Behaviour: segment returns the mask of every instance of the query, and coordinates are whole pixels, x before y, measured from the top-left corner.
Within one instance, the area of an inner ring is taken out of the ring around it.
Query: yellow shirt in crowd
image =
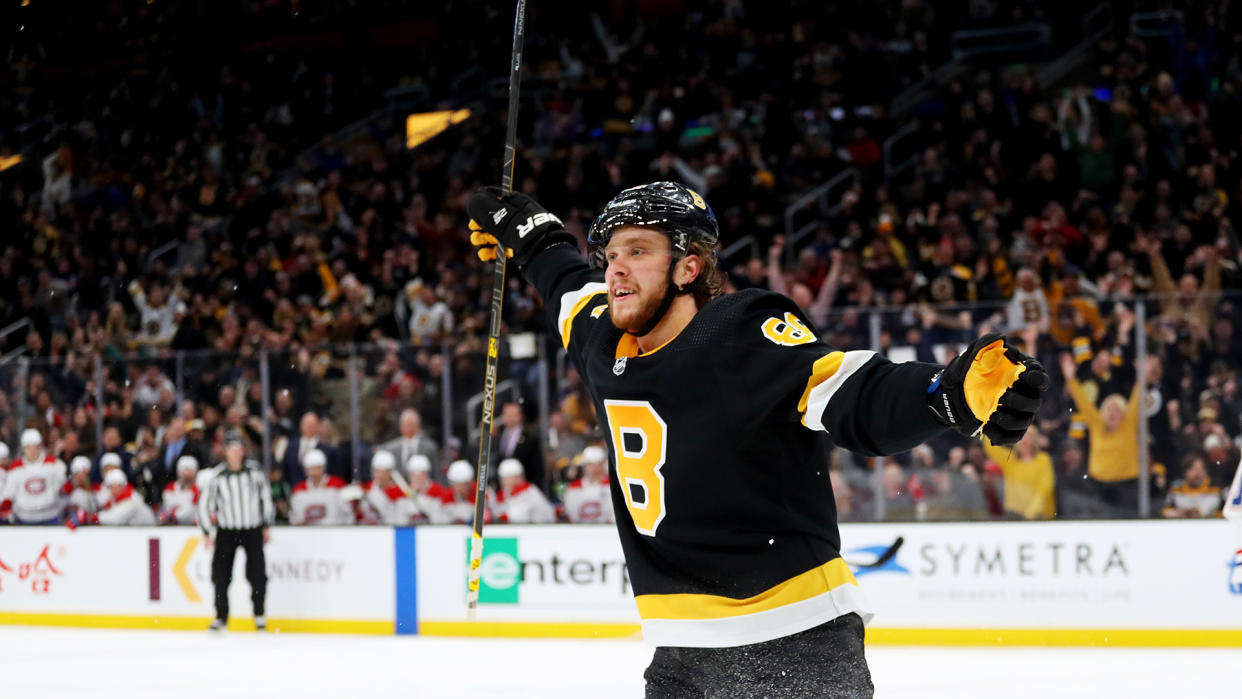
[[[985,439],[984,446],[989,458],[1002,469],[1004,486],[1004,508],[1029,520],[1040,520],[1053,519],[1055,512],[1055,499],[1054,490],[1055,478],[1052,460],[1046,452],[1040,450],[1029,460],[1020,459],[1011,448],[996,446]]]
[[[1134,479],[1139,477],[1138,452],[1138,421],[1140,405],[1138,398],[1139,386],[1137,382],[1131,393],[1123,419],[1117,430],[1110,432],[1105,431],[1102,418],[1096,406],[1086,395],[1081,384],[1075,379],[1069,378],[1067,385],[1078,411],[1074,418],[1086,423],[1090,442],[1088,458],[1088,475],[1099,482],[1116,482]]]

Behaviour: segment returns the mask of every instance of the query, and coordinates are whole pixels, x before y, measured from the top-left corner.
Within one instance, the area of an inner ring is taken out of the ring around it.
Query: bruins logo
[[[687,189],[692,198],[694,205],[701,209],[706,209],[707,207],[705,202],[703,198],[695,191],[691,189]]]

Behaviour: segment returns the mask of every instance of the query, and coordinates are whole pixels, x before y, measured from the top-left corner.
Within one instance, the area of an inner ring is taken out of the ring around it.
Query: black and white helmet
[[[661,181],[630,188],[622,191],[606,205],[602,214],[594,220],[587,237],[591,263],[600,268],[605,266],[603,251],[616,227],[626,225],[651,226],[660,229],[670,236],[674,256],[678,258],[684,256],[693,242],[702,242],[714,248],[719,241],[719,230],[716,217],[701,195],[678,183]]]

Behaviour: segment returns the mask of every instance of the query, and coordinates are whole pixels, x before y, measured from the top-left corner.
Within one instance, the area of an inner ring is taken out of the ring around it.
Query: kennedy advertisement
[[[169,623],[180,626],[178,618],[209,619],[214,613],[211,554],[199,530],[190,527],[118,528],[3,527],[0,531],[0,620],[73,623],[75,616],[86,625],[135,625]],[[277,619],[376,621],[392,625],[395,610],[394,535],[393,529],[276,528],[265,551],[268,577],[267,616]],[[249,587],[244,576],[244,553],[238,551],[229,603],[234,617],[250,617]]]

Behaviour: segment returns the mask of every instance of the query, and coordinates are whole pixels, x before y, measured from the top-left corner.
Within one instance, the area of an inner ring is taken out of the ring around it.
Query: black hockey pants
[[[645,674],[647,699],[870,699],[873,695],[873,686],[864,654],[864,626],[858,614],[849,614],[819,626],[790,636],[750,645],[722,648],[658,647]]]

